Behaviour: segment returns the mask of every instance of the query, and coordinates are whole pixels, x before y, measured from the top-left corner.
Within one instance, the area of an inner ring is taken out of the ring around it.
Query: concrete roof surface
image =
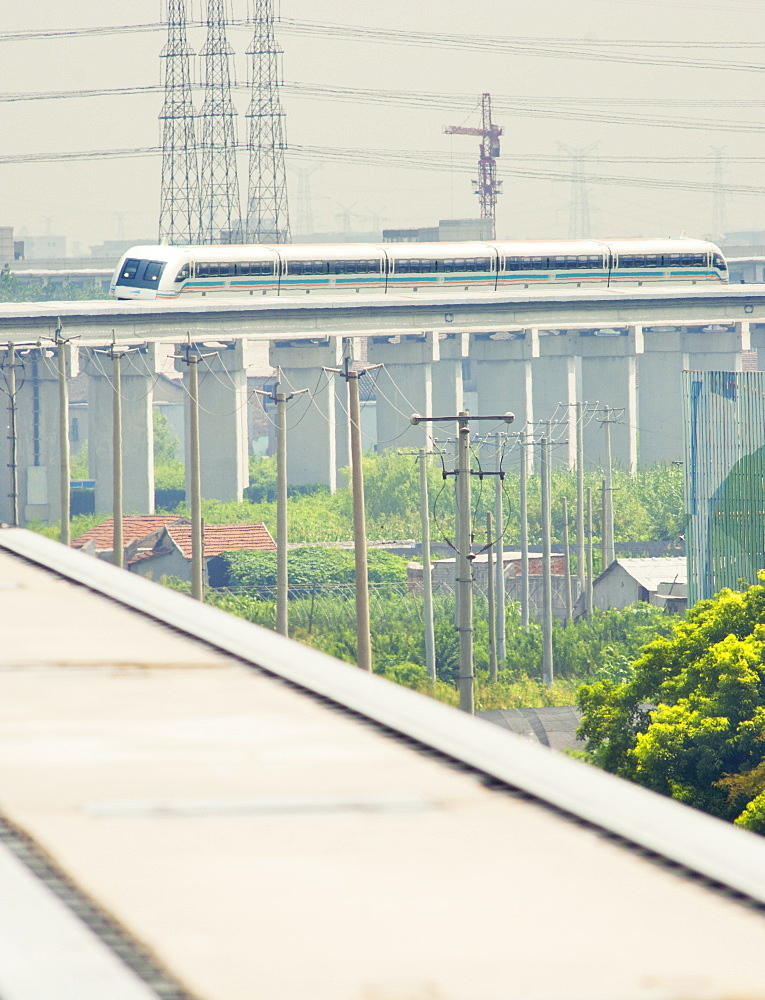
[[[656,590],[659,583],[679,581],[685,582],[687,577],[687,563],[684,557],[657,557],[653,558],[617,558],[614,563],[601,574],[598,580],[602,580],[612,569],[614,565],[620,566],[642,586],[648,590]]]
[[[727,1000],[762,1000],[765,944],[765,840],[642,789],[241,620],[21,529],[2,529],[0,541],[0,818],[22,832],[74,883],[66,905],[79,893],[96,903],[179,984],[200,1000]],[[0,961],[0,994],[6,1000],[70,1000],[65,991],[45,993],[23,984],[23,970]],[[28,938],[28,964],[48,962],[73,944]],[[3,929],[10,895],[0,858],[0,953],[15,946]],[[100,994],[128,1000],[129,987]]]

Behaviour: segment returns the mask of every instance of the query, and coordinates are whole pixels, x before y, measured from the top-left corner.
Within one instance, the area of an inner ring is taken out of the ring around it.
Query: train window
[[[185,264],[179,271],[175,278],[175,282],[181,282],[189,278],[190,274],[190,268],[189,264]]]
[[[127,285],[142,288],[156,288],[167,263],[153,261],[129,259],[122,268],[116,284],[121,285]]]
[[[695,254],[692,258],[692,266],[699,267],[703,267],[707,266],[706,255],[702,254]]]
[[[521,269],[521,258],[517,257],[507,257],[505,260],[505,271],[516,271]]]
[[[161,275],[165,264],[157,262],[149,262],[146,267],[144,274],[144,280],[150,282],[156,283]]]
[[[523,270],[544,270],[548,268],[549,263],[547,258],[539,257],[525,257],[520,259],[521,264],[520,269]]]
[[[130,281],[135,279],[138,269],[142,261],[135,259],[127,259],[122,269],[121,278]]]
[[[240,276],[274,276],[274,264],[270,261],[260,261],[258,262],[240,262],[235,264],[235,273]]]
[[[658,255],[646,255],[644,259],[644,266],[651,268],[656,268],[661,266],[661,257]]]
[[[491,270],[491,258],[485,257],[487,258],[477,258],[468,261],[468,269],[474,271],[485,272]]]
[[[289,261],[287,266],[289,275],[301,275],[324,274],[328,273],[328,263],[325,261]]]
[[[727,265],[723,257],[719,254],[715,254],[713,261],[714,266],[720,270],[727,271]]]

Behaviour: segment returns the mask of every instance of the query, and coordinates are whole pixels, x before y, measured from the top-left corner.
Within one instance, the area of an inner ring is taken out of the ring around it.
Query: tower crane
[[[503,133],[503,129],[492,123],[491,102],[491,93],[482,93],[482,120],[480,128],[460,126],[448,126],[444,128],[444,133],[476,136],[481,137],[479,164],[479,179],[473,181],[475,192],[479,197],[481,208],[481,218],[491,220],[491,239],[496,240],[496,209],[497,197],[501,192],[502,182],[497,180],[496,160],[500,154],[500,137]]]

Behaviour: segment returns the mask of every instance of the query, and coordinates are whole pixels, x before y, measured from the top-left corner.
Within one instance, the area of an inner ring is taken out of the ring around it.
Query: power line
[[[444,160],[441,151],[418,153],[408,150],[395,151],[367,148],[332,148],[293,145],[289,149],[294,158],[313,161],[325,160],[381,167],[449,172],[453,165]],[[56,162],[60,161],[122,159],[157,156],[163,151],[155,146],[125,149],[73,151],[62,153],[37,153],[0,155],[0,165]],[[587,183],[610,186],[637,187],[648,189],[710,193],[720,189],[713,181],[700,182],[670,178],[621,176],[610,174],[588,174]],[[505,165],[502,170],[506,175],[540,181],[570,182],[572,174],[562,171],[543,170]],[[727,184],[724,189],[727,193],[756,196],[765,194],[765,187],[745,184]],[[466,162],[464,169],[469,169],[471,165]],[[752,162],[757,162],[760,158],[752,158]],[[644,162],[660,162],[655,159]]]

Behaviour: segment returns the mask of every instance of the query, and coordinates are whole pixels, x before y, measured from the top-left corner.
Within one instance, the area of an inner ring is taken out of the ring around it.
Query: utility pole
[[[563,526],[564,570],[564,579],[566,610],[566,619],[568,623],[572,620],[573,607],[572,594],[572,585],[570,563],[570,552],[567,498],[564,495],[561,499]]]
[[[423,588],[425,631],[425,652],[426,666],[430,680],[435,681],[437,676],[436,670],[432,584],[431,550],[430,539],[429,506],[427,472],[427,452],[423,448],[419,453],[420,498],[421,522],[421,555],[423,570]]]
[[[204,573],[203,528],[201,505],[201,468],[200,449],[198,364],[204,358],[213,356],[214,352],[202,355],[192,343],[189,335],[188,343],[180,346],[182,353],[174,356],[189,365],[189,396],[190,418],[189,422],[190,454],[190,472],[189,477],[191,517],[192,563],[191,571],[192,579],[192,598],[204,602]]]
[[[350,440],[353,504],[356,616],[357,635],[357,667],[372,673],[372,664],[366,531],[359,386],[359,379],[368,371],[383,367],[379,365],[356,371],[352,370],[353,352],[353,342],[349,338],[346,342],[343,369],[327,368],[323,370],[338,374],[345,379],[348,389],[348,404],[350,424]]]
[[[504,475],[498,462],[497,475],[495,483],[496,585],[496,612],[495,627],[497,646],[497,658],[500,662],[504,662],[506,658],[506,618],[505,595],[504,558],[504,534],[503,495],[502,491]]]
[[[466,410],[454,416],[425,417],[417,414],[412,415],[411,422],[415,426],[425,422],[456,422],[458,431],[458,451],[457,466],[454,472],[445,475],[455,475],[457,484],[458,533],[457,542],[458,573],[456,582],[459,595],[459,625],[460,670],[459,675],[460,709],[473,715],[474,708],[473,629],[471,527],[470,522],[471,471],[470,464],[470,422],[483,420],[512,422],[515,416],[510,412],[497,416],[471,416]]]
[[[528,631],[530,623],[530,613],[529,564],[527,488],[527,455],[525,450],[527,446],[525,431],[519,435],[520,453],[520,482],[519,487],[520,521],[521,573],[521,606],[522,626]]]
[[[279,367],[273,391],[269,393],[259,390],[255,392],[276,404],[277,416],[277,576],[276,603],[276,631],[285,636],[289,636],[288,615],[289,588],[288,583],[288,513],[287,450],[287,428],[286,421],[287,403],[296,396],[309,391],[305,389],[287,394],[278,391],[281,381],[281,370]]]
[[[57,350],[59,397],[59,435],[61,530],[60,541],[67,546],[71,543],[70,510],[70,479],[71,481],[68,413],[69,405],[67,375],[67,348],[70,341],[63,337],[63,328],[59,317],[53,340]]]
[[[591,617],[593,606],[593,526],[592,503],[592,488],[588,486],[587,491],[587,574],[585,592],[585,607],[587,616]]]
[[[11,341],[8,345],[7,366],[7,382],[9,398],[9,424],[11,491],[10,495],[12,524],[16,526],[20,526],[18,475],[18,444],[16,398],[17,391],[15,346]]]
[[[113,331],[113,339],[111,347],[107,350],[96,350],[96,352],[108,355],[113,363],[113,415],[112,438],[113,487],[113,540],[112,561],[115,566],[124,568],[123,468],[122,397],[121,364],[123,358],[136,349],[117,349]]]
[[[488,620],[489,658],[489,667],[490,681],[496,684],[498,671],[497,656],[497,645],[495,607],[493,552],[492,529],[492,512],[486,512],[486,519],[487,580]]]
[[[580,401],[575,403],[576,417],[576,467],[577,489],[576,531],[577,543],[577,576],[579,593],[583,595],[585,588],[585,520],[583,431],[584,427],[584,404]]]
[[[614,411],[608,406],[604,406],[604,416],[602,423],[605,433],[605,478],[603,504],[603,572],[615,559],[613,531],[613,494],[612,471],[611,434],[611,424],[617,422],[613,415]]]
[[[552,616],[551,534],[550,473],[550,445],[549,438],[543,437],[540,443],[540,468],[542,511],[543,573],[543,614],[542,618],[543,634],[543,682],[548,686],[553,684]]]

